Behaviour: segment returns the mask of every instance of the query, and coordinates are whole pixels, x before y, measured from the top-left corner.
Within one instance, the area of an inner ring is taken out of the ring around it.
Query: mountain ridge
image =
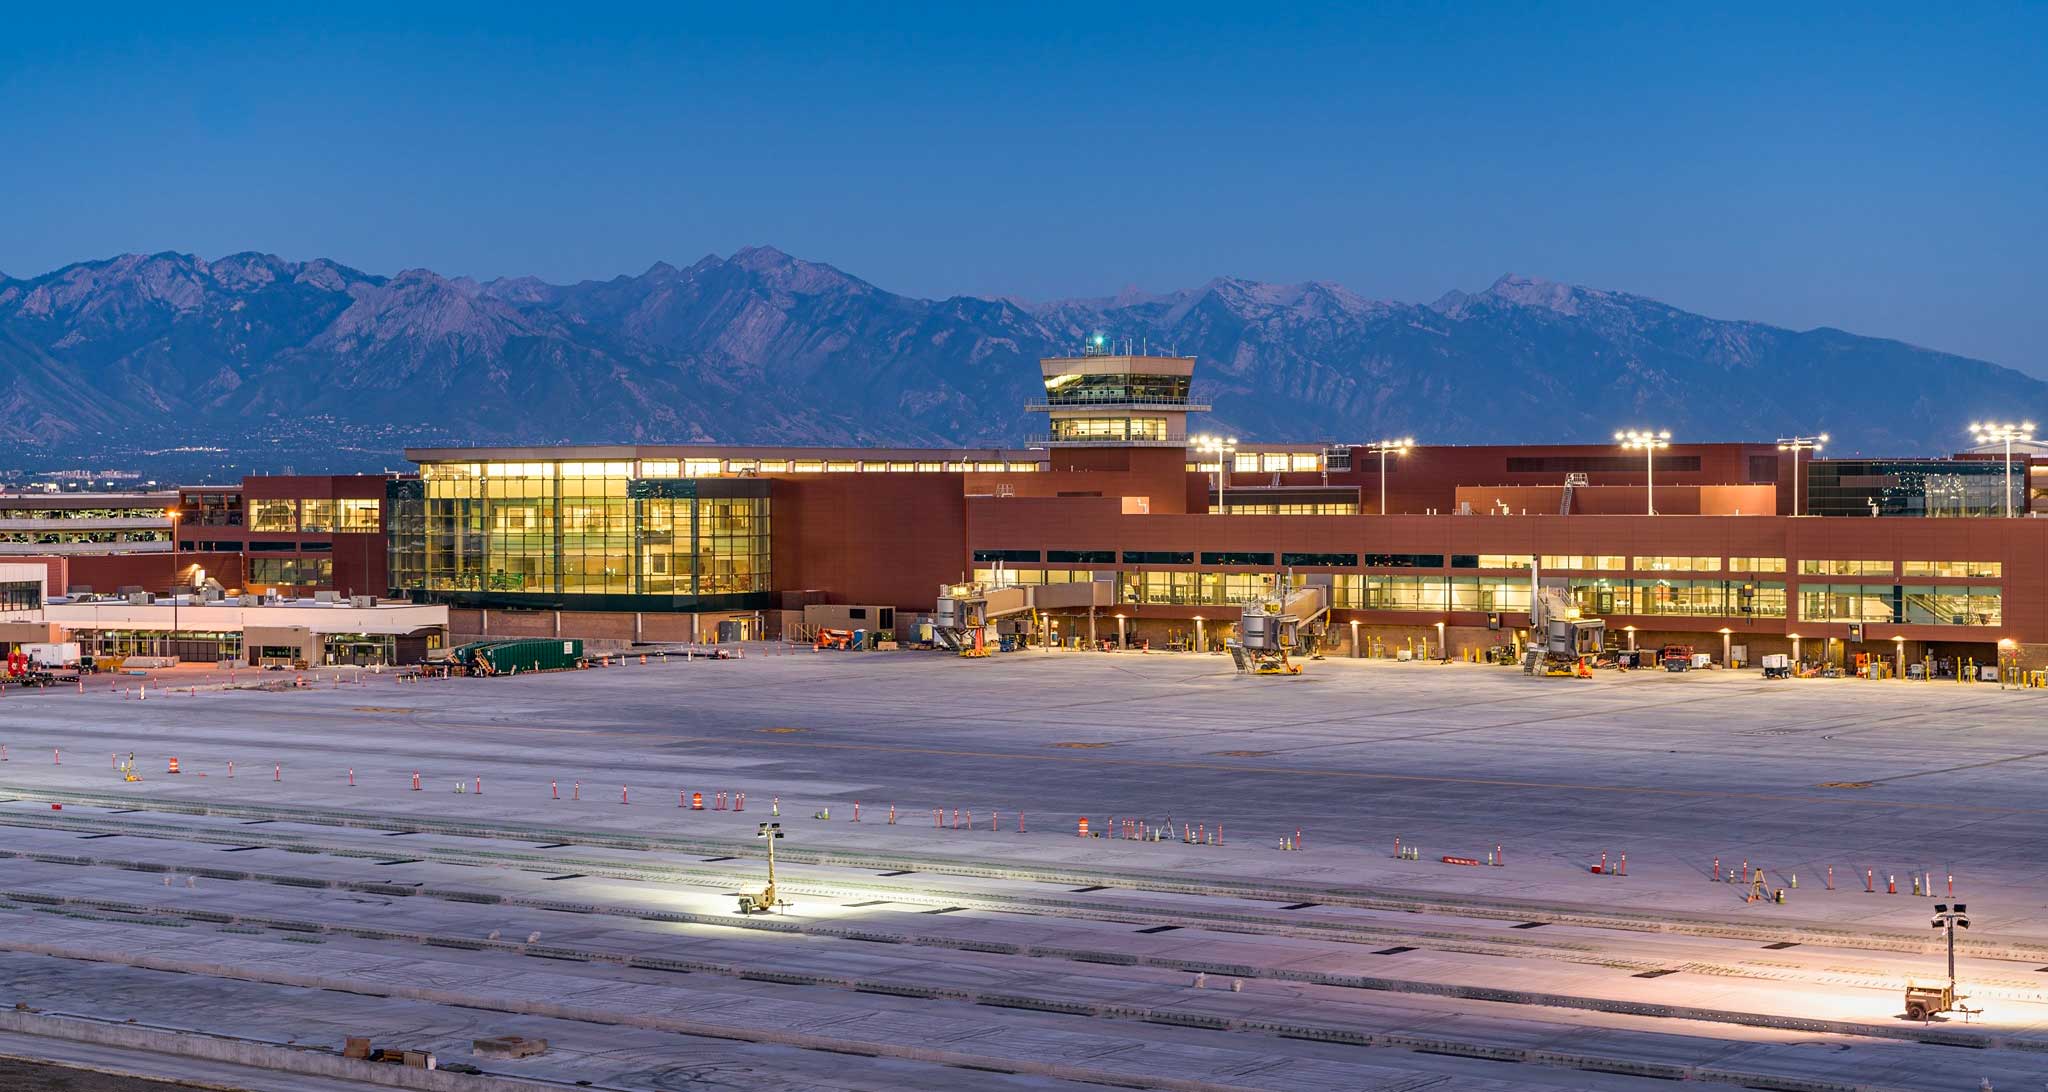
[[[1826,429],[1844,446],[1904,454],[1955,449],[1969,414],[2048,408],[2048,385],[2001,365],[1824,327],[1803,331],[1694,314],[1647,297],[1509,273],[1476,293],[1452,289],[1428,304],[1371,299],[1327,280],[1276,284],[1220,275],[1195,288],[1030,302],[960,295],[935,300],[895,294],[829,264],[759,245],[679,266],[659,260],[639,274],[557,285],[529,276],[473,279],[416,268],[380,276],[333,261],[243,251],[211,260],[174,252],[115,255],[24,279],[0,277],[0,449],[79,455],[153,445],[213,443],[255,456],[319,457],[318,422],[346,434],[387,464],[406,443],[688,442],[967,445],[1027,442],[1035,424],[1019,408],[1037,393],[1036,358],[1068,352],[1097,330],[1198,356],[1197,399],[1216,405],[1206,426],[1265,441],[1357,440],[1384,433],[1416,434],[1427,442],[1604,442],[1617,425],[1667,426],[1684,439],[1758,439]]]

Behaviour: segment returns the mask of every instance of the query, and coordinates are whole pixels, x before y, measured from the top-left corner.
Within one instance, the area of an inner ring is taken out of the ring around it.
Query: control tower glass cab
[[[1129,342],[1117,343],[1097,335],[1089,339],[1079,356],[1045,358],[1040,361],[1046,397],[1025,407],[1028,411],[1048,413],[1050,426],[1046,442],[1053,445],[1104,446],[1185,446],[1187,440],[1186,417],[1191,412],[1205,412],[1210,407],[1189,401],[1195,358],[1133,354]]]

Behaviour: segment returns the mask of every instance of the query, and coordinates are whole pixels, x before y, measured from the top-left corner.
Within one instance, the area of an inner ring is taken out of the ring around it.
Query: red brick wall
[[[177,573],[191,574],[197,566],[227,589],[241,588],[244,580],[243,555],[231,553],[180,551],[175,557],[172,553],[81,555],[20,559],[52,563],[50,594],[62,594],[68,587],[89,586],[97,593],[110,594],[125,586],[136,586],[158,594],[166,594],[177,581]]]
[[[1656,509],[1660,515],[1767,515],[1777,512],[1776,487],[1772,485],[1659,485],[1654,490]],[[1475,512],[1488,513],[1498,504],[1506,504],[1510,514],[1557,515],[1563,498],[1564,485],[1537,486],[1458,486],[1455,492],[1456,504],[1446,511],[1456,511],[1457,505],[1469,503]],[[1644,515],[1650,492],[1643,486],[1610,485],[1577,487],[1573,492],[1573,515]],[[1368,503],[1377,505],[1376,495]]]
[[[827,475],[774,481],[771,503],[774,582],[778,590],[827,589],[833,602],[890,605],[905,611],[931,611],[940,584],[960,579],[967,568],[963,552],[965,499],[959,474],[884,473]]]
[[[1628,452],[1615,445],[1479,446],[1419,446],[1406,455],[1386,458],[1388,510],[1395,513],[1449,512],[1455,510],[1459,486],[1563,486],[1564,472],[1510,472],[1507,468],[1510,457],[1620,457],[1628,460],[1617,469],[1587,472],[1590,486],[1642,486],[1645,476],[1643,452]],[[1661,495],[1664,486],[1749,484],[1749,458],[1754,455],[1777,459],[1778,512],[1789,515],[1790,457],[1777,452],[1774,444],[1678,444],[1660,453],[1655,479]],[[1362,511],[1377,511],[1380,492],[1380,458],[1355,447],[1350,471],[1329,474],[1329,484],[1359,486]],[[1701,466],[1696,472],[1666,469],[1666,460],[1675,457],[1698,457]],[[1257,485],[1271,484],[1271,473],[1234,474],[1232,484]],[[1282,484],[1311,485],[1323,481],[1317,474],[1282,474]]]

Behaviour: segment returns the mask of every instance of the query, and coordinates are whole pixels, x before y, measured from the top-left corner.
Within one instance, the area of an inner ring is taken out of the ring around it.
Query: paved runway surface
[[[1605,674],[1593,681],[1528,679],[1506,668],[1328,660],[1297,679],[1242,679],[1220,657],[1031,653],[971,662],[934,654],[765,654],[495,680],[335,683],[331,671],[292,691],[274,674],[187,672],[143,701],[120,681],[1,698],[0,998],[82,1026],[115,1021],[330,1051],[349,1033],[430,1050],[502,1077],[610,1088],[1076,1088],[1105,1081],[1159,1088],[1652,1088],[1680,1078],[1767,1087],[2034,1088],[2048,1075],[2048,797],[2041,796],[2044,694],[1951,683],[1763,680],[1749,673]],[[1971,905],[1960,975],[1977,1013],[1924,1024],[1900,1019],[1902,987],[1945,973],[1915,876]],[[763,883],[757,822],[781,821],[783,913],[741,919],[733,895]],[[470,1058],[470,1039],[507,1031],[549,1038],[549,1054],[516,1062]],[[1760,867],[1777,904],[1711,875]],[[141,782],[114,771],[133,751]]]

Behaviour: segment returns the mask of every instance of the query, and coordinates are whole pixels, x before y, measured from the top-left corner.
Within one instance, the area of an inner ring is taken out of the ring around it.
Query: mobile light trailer
[[[1908,1018],[1925,1022],[1936,1014],[1953,1011],[1974,1015],[1982,1011],[1965,1008],[1959,1003],[1967,998],[1957,995],[1954,944],[1956,927],[1969,928],[1970,924],[1965,904],[1957,904],[1937,904],[1931,923],[1931,928],[1947,931],[1948,980],[1945,986],[1921,986],[1909,983],[1905,991],[1905,1013]]]
[[[762,822],[758,825],[757,837],[767,841],[768,879],[766,889],[759,894],[741,893],[738,897],[739,912],[744,916],[758,911],[767,912],[778,904],[775,876],[775,842],[785,836],[780,822]]]

